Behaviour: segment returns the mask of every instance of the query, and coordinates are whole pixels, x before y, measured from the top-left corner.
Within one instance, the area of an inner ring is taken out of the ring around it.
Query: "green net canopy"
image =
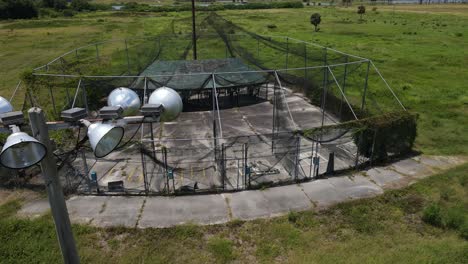
[[[140,75],[143,77],[148,75],[148,88],[155,88],[165,86],[181,91],[187,91],[209,89],[213,89],[213,73],[217,73],[214,76],[216,88],[233,88],[260,85],[267,82],[267,77],[265,73],[257,72],[237,58],[229,58],[227,59],[190,60],[156,61],[148,66]]]

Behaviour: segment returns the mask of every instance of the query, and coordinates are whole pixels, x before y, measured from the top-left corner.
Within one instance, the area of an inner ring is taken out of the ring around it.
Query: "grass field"
[[[468,236],[468,226],[457,224],[468,219],[468,164],[422,181],[406,189],[387,193],[380,197],[343,204],[321,213],[303,212],[273,219],[244,222],[235,221],[229,224],[205,227],[187,225],[174,228],[140,230],[120,228],[103,229],[80,225],[73,226],[83,263],[211,263],[214,259],[219,263],[270,263],[274,262],[291,263],[468,263],[468,242],[461,237]],[[408,108],[420,114],[417,149],[427,153],[468,155],[468,96],[465,89],[468,72],[466,65],[468,61],[468,5],[426,6],[397,6],[394,13],[392,7],[378,6],[376,12],[369,6],[363,21],[359,21],[354,8],[320,8],[238,11],[224,11],[219,13],[249,30],[258,33],[284,35],[315,42],[372,59]],[[61,54],[78,46],[103,40],[156,34],[163,31],[173,18],[187,18],[190,13],[129,14],[106,12],[83,14],[70,18],[0,22],[0,59],[0,95],[9,97],[22,71],[42,64]],[[0,263],[58,263],[61,257],[50,215],[34,220],[19,220],[14,215],[27,195],[0,195],[0,197]],[[437,227],[424,223],[421,218],[433,207],[440,208],[434,219],[441,221]],[[308,20],[312,12],[320,12],[322,16],[321,30],[315,33]],[[177,31],[189,29],[186,25],[177,25]],[[268,24],[275,24],[278,28],[270,29]]]
[[[258,33],[284,35],[315,42],[347,52],[370,58],[375,62],[407,108],[420,114],[418,135],[416,145],[418,150],[431,154],[468,154],[468,126],[466,126],[468,97],[465,90],[465,83],[468,78],[466,63],[468,59],[468,53],[464,52],[468,44],[468,5],[449,5],[442,7],[431,5],[422,7],[427,13],[414,13],[415,6],[397,6],[397,12],[378,6],[375,12],[369,6],[363,22],[359,21],[354,7],[346,8],[319,8],[229,11],[219,12],[224,16],[247,29]],[[0,53],[3,63],[0,73],[0,93],[8,97],[15,86],[22,71],[40,65],[65,52],[79,46],[97,41],[135,36],[152,35],[162,32],[172,19],[188,17],[189,12],[173,13],[122,14],[113,12],[84,14],[68,19],[46,19],[26,21],[10,21],[0,22],[0,29],[2,48]],[[322,16],[322,23],[320,32],[313,32],[308,18],[312,12],[320,12]],[[267,28],[268,24],[274,24],[278,27],[274,29]],[[183,29],[190,29],[184,25],[179,26]],[[398,12],[403,9],[410,12]]]
[[[82,263],[283,263],[468,263],[468,240],[464,240],[462,236],[468,237],[468,164],[422,181],[406,189],[388,192],[380,197],[342,204],[320,213],[311,212],[291,213],[287,216],[271,219],[246,222],[234,221],[229,224],[203,227],[188,225],[165,229],[145,229],[111,228],[105,229],[79,225],[73,226]],[[18,220],[14,215],[20,204],[19,199],[12,199],[0,206],[0,263],[59,263],[61,258],[55,236],[55,232],[50,214],[35,220]],[[441,227],[435,227],[427,224],[421,220],[427,208],[435,204],[440,208]],[[458,225],[464,219],[465,227]]]

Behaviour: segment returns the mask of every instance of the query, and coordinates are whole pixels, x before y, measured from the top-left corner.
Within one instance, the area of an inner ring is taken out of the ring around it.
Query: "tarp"
[[[246,72],[254,70],[237,58],[231,58],[227,59],[193,60],[156,61],[147,67],[140,75],[143,77],[148,76],[148,88],[155,88],[165,86],[181,91],[185,91],[205,89],[213,89],[213,79],[212,74],[215,73],[216,88],[232,88],[259,85],[267,82],[267,77],[265,73],[255,72]],[[154,76],[156,75],[168,75],[166,76]]]

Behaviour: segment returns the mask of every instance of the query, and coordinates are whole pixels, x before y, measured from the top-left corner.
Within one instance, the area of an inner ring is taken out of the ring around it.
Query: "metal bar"
[[[80,87],[81,87],[81,83],[82,79],[80,77],[78,84],[75,94],[73,102],[71,108],[74,108],[78,94]]]
[[[43,176],[56,229],[56,233],[58,238],[64,262],[68,264],[77,264],[80,262],[73,234],[65,200],[60,181],[58,177],[57,167],[55,163],[55,159],[53,155],[51,143],[49,137],[49,133],[46,124],[44,113],[40,108],[31,108],[28,112],[33,136],[37,138],[46,147],[47,151],[45,158],[40,163]]]
[[[217,72],[217,74],[231,74],[252,73],[272,73],[275,71],[293,71],[307,69],[314,69],[330,67],[338,67],[346,64],[350,65],[355,64],[359,64],[363,62],[368,62],[367,58],[366,60],[350,62],[346,63],[341,63],[317,66],[312,66],[304,68],[303,67],[297,68],[280,69],[272,70],[261,70],[241,71]],[[107,76],[101,75],[77,75],[55,74],[37,73],[33,73],[33,75],[38,76],[50,76],[59,77],[82,78],[141,78],[141,76],[133,75],[124,76],[120,75],[111,75]],[[200,73],[174,74],[146,75],[146,77],[154,78],[161,77],[184,76],[209,75],[213,72],[201,72]]]
[[[281,96],[285,97],[284,98],[284,101],[286,105],[287,109],[288,112],[295,129],[297,129],[297,126],[295,122],[289,107],[289,105],[286,101],[286,98],[284,92],[285,89],[282,86],[279,77],[277,73],[277,71],[274,71],[275,76],[276,80],[277,81],[280,88]]]
[[[399,99],[389,85],[378,69],[371,60],[369,60],[372,65],[378,74],[384,82],[385,83],[387,87],[395,98],[402,108],[406,111],[408,111],[407,110]]]
[[[356,120],[358,120],[358,119],[348,100],[340,86],[335,76],[329,67],[329,72],[330,72],[335,82],[346,102],[352,113]]]
[[[12,95],[11,96],[9,102],[10,100],[10,104],[11,103],[19,88],[22,82],[22,80],[19,80],[19,81]]]
[[[215,74],[212,74],[212,79],[214,92],[216,107],[217,114],[218,116],[220,135],[220,137],[223,137],[223,134],[221,121],[219,109],[218,97],[217,94],[216,85]]]
[[[54,113],[57,117],[57,111],[56,107],[55,100],[52,90],[50,86],[50,85],[49,81],[48,84],[47,84],[49,92],[51,97],[52,104],[54,111]]]

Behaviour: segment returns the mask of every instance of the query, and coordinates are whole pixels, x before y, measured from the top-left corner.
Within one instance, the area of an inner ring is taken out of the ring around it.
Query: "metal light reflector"
[[[20,169],[29,167],[41,161],[45,157],[47,150],[45,146],[34,138],[23,132],[21,132],[17,126],[12,126],[12,133],[7,139],[0,154],[0,163],[5,167],[13,169]]]
[[[88,120],[82,120],[82,123],[88,127],[88,131],[87,134],[92,148],[96,157],[101,158],[106,156],[114,150],[118,145],[122,139],[124,134],[124,129],[119,126],[115,126],[111,124],[95,123],[91,124]]]
[[[124,87],[120,87],[115,89],[109,94],[107,102],[108,106],[118,106],[122,107],[123,111],[123,115],[126,116],[132,115],[137,113],[141,106],[141,102],[139,97],[133,90]]]
[[[5,113],[13,111],[13,108],[11,104],[8,100],[3,97],[0,96],[0,113]]]
[[[183,109],[183,103],[181,98],[179,94],[174,90],[170,88],[166,87],[162,87],[155,90],[151,95],[148,101],[148,104],[162,105],[164,109],[161,115],[161,121],[170,121],[176,119]]]

